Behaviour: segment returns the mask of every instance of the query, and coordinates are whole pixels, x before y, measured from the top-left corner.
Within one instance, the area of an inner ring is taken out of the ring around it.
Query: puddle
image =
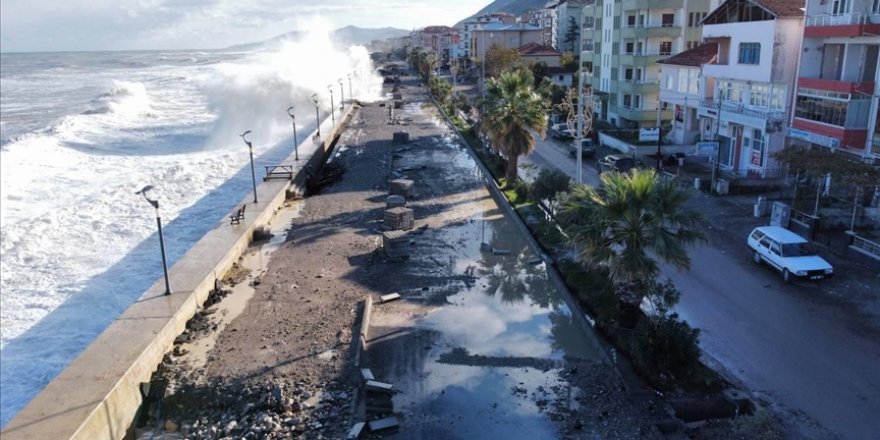
[[[242,281],[231,287],[231,292],[218,303],[208,308],[217,310],[211,316],[212,320],[217,326],[216,330],[210,332],[192,341],[181,344],[180,349],[186,354],[180,357],[180,361],[195,369],[206,366],[208,355],[214,347],[219,336],[229,324],[244,311],[249,301],[255,293],[253,282],[262,276],[268,266],[272,253],[284,243],[291,225],[292,220],[300,215],[304,201],[293,201],[277,212],[271,221],[270,228],[273,237],[268,241],[247,247],[238,264],[249,274]]]
[[[567,305],[566,299],[550,279],[547,269],[511,219],[507,218],[484,187],[482,175],[466,150],[444,135],[420,140],[421,147],[397,153],[393,169],[410,168],[415,184],[430,187],[431,196],[413,201],[411,206],[429,208],[425,216],[416,220],[431,225],[425,233],[411,237],[410,259],[399,270],[426,283],[402,293],[406,302],[423,304],[425,313],[414,318],[408,334],[388,338],[371,346],[382,360],[386,348],[397,343],[403,354],[391,354],[392,362],[382,367],[383,379],[393,383],[398,391],[393,400],[404,419],[400,438],[479,438],[554,439],[560,436],[546,411],[548,403],[559,399],[573,407],[579,391],[560,379],[560,368],[566,358],[606,363],[598,339]],[[405,109],[418,124],[431,119],[419,107],[407,105]]]

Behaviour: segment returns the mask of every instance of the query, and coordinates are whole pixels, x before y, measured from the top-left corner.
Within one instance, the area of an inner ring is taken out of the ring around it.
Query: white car
[[[782,273],[784,281],[788,282],[795,278],[801,278],[813,280],[819,280],[831,277],[834,273],[833,268],[828,262],[811,251],[807,240],[793,232],[778,226],[763,226],[753,229],[747,240],[748,246],[754,251],[753,258],[755,263],[759,264],[764,262]]]

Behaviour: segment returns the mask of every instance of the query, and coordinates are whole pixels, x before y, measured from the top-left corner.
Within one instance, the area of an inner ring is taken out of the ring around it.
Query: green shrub
[[[671,379],[678,381],[687,381],[699,370],[701,365],[699,361],[700,351],[698,344],[700,331],[691,327],[685,322],[679,320],[677,314],[673,313],[665,316],[660,316],[640,320],[633,343],[633,353],[642,365],[658,375],[672,375]]]

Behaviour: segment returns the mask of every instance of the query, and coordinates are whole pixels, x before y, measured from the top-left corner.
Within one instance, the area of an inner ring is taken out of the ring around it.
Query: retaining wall
[[[259,203],[254,204],[250,191],[235,209],[247,204],[246,217],[237,225],[230,225],[228,216],[224,216],[217,226],[196,243],[168,272],[173,295],[164,295],[164,279],[160,277],[140,298],[125,311],[10,421],[0,436],[5,440],[44,440],[48,439],[115,440],[124,438],[142,401],[139,384],[149,381],[164,355],[173,347],[173,342],[206,299],[216,279],[222,278],[251,242],[254,230],[269,223],[286,199],[287,191],[293,186],[302,186],[306,177],[304,169],[307,164],[318,165],[326,159],[334,140],[345,126],[356,108],[351,105],[335,127],[326,119],[320,128],[324,136],[319,139],[310,137],[298,146],[300,161],[295,161],[292,153],[284,163],[295,164],[294,179],[263,181],[257,189]]]

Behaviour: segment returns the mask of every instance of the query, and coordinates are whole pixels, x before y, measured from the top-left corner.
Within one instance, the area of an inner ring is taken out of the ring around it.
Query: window
[[[688,69],[683,68],[679,68],[678,73],[678,91],[682,93],[686,93],[688,88]]]
[[[641,96],[639,95],[633,95],[633,108],[639,109],[640,107],[641,109]]]
[[[672,50],[672,45],[671,41],[662,41],[664,42],[660,42],[659,48],[660,54],[661,55],[670,55]]]
[[[762,107],[769,107],[769,87],[766,85],[753,84],[750,89],[749,96],[749,103],[751,106]]]
[[[640,41],[636,43],[636,54],[640,55],[641,53],[642,55],[643,43]]]
[[[847,102],[808,96],[798,95],[795,110],[795,116],[801,118],[827,124],[839,126],[845,126],[847,109]]]
[[[872,11],[875,14],[880,14],[880,0],[873,0]]]
[[[664,87],[668,90],[673,90],[674,88],[674,80],[672,75],[666,75],[666,87]]]
[[[760,43],[739,43],[739,64],[759,64],[760,60]]]
[[[634,43],[632,42],[626,42],[625,45],[626,53],[628,54],[632,54],[634,50]]]
[[[777,86],[772,89],[770,96],[770,108],[777,109],[781,110],[785,109],[785,88],[781,86]]]
[[[624,79],[628,81],[632,81],[634,79],[633,74],[633,69],[631,68],[626,68],[624,71]]]
[[[583,28],[586,29],[592,29],[594,26],[595,18],[591,16],[587,16],[583,17]]]
[[[762,166],[763,162],[764,152],[765,148],[765,144],[762,132],[758,129],[753,130],[751,146],[752,150],[751,164],[758,167]]]
[[[663,14],[661,18],[662,22],[662,27],[673,27],[674,23],[674,14]]]
[[[625,94],[624,96],[623,94],[623,107],[627,108],[631,108],[632,106],[632,95]]]
[[[850,12],[851,7],[851,3],[847,0],[832,0],[832,15],[840,15],[845,14]]]
[[[627,17],[627,27],[635,27],[636,25],[636,16],[634,15],[630,15],[628,16]]]

